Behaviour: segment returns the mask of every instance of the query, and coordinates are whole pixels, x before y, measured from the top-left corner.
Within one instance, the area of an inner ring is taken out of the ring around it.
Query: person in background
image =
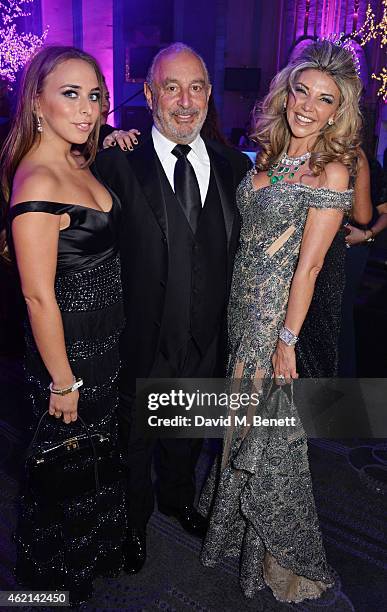
[[[372,211],[372,221],[369,227],[365,229],[357,227],[357,225],[366,225],[369,221],[361,221],[356,216],[356,207],[355,212],[351,217],[358,224],[348,223],[346,226],[348,230],[346,237],[346,244],[350,247],[360,244],[370,244],[379,233],[385,229],[386,225],[386,219],[384,216],[387,212],[387,183],[386,176],[379,162],[373,157],[365,154],[363,150],[360,150],[358,175],[355,184],[355,200],[357,200]]]
[[[296,352],[299,377],[324,378],[343,376],[343,366],[348,368],[355,356],[347,353],[343,359],[342,349],[343,341],[350,326],[350,319],[353,323],[353,313],[349,312],[347,304],[349,295],[351,291],[351,279],[357,276],[358,258],[348,257],[348,251],[345,240],[349,217],[346,215],[325,257],[324,264],[317,278],[313,298],[299,336],[299,341],[296,346]],[[354,195],[352,208],[349,214],[352,221],[364,226],[370,221],[372,214],[372,207],[369,195],[369,181],[364,180],[364,163],[368,163],[360,146],[357,152],[357,173],[354,182]],[[349,262],[353,260],[353,273],[348,272]],[[324,333],[320,335],[315,334],[317,328],[323,329]],[[358,254],[362,259],[362,253]]]
[[[108,117],[110,110],[110,94],[107,86],[105,77],[103,77],[103,88],[101,100],[101,115],[100,120],[101,126],[106,125],[107,123]]]
[[[106,82],[105,77],[103,77],[103,88],[101,102],[101,111],[100,124],[101,124],[98,143],[98,149],[101,150],[107,146],[114,146],[114,140],[109,140],[109,135],[117,129],[107,123],[110,112],[110,94]],[[134,145],[138,144],[137,137],[141,133],[136,129],[131,129],[124,132],[126,136],[126,141],[124,146],[128,146],[126,150],[133,150]]]
[[[219,115],[216,107],[214,97],[211,92],[208,103],[208,110],[206,118],[201,130],[201,134],[202,138],[217,142],[226,146],[231,146],[229,142],[223,132],[221,127]]]
[[[256,144],[250,137],[251,131],[252,129],[250,120],[245,123],[244,129],[244,133],[241,136],[238,143],[238,147],[241,149],[254,149],[256,148]]]
[[[345,240],[347,246],[345,260],[345,286],[342,303],[340,335],[339,344],[339,363],[338,370],[339,376],[353,378],[357,377],[356,340],[354,314],[354,306],[359,288],[366,266],[371,246],[376,236],[387,227],[387,193],[386,176],[381,166],[377,160],[360,150],[358,165],[359,167],[354,189],[355,203],[350,222],[346,224],[347,233]],[[356,215],[358,208],[366,209],[369,217]]]

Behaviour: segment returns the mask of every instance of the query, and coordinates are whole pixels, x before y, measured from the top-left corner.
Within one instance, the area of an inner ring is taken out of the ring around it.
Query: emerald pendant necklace
[[[279,161],[271,165],[268,170],[267,175],[270,179],[270,184],[274,184],[284,179],[285,177],[291,179],[299,169],[310,157],[312,153],[309,152],[299,157],[288,157],[285,152]]]

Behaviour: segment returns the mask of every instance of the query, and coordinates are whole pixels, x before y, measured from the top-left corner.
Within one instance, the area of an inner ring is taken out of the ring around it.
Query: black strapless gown
[[[117,237],[120,209],[119,202],[113,197],[112,209],[107,213],[82,206],[40,201],[23,202],[10,209],[10,224],[16,216],[29,212],[42,212],[56,214],[68,213],[71,220],[70,226],[60,232],[55,287],[56,298],[62,315],[67,353],[74,374],[83,378],[85,384],[80,389],[78,411],[92,431],[109,432],[117,440],[116,410],[118,406],[119,338],[124,322],[119,257],[117,253]],[[17,547],[17,579],[21,585],[37,590],[69,590],[73,605],[92,597],[92,581],[98,575],[114,575],[120,570],[122,563],[122,545],[125,535],[125,511],[124,494],[121,483],[116,482],[101,488],[99,495],[91,491],[65,502],[48,504],[35,497],[26,489],[22,498],[16,539]],[[50,377],[39,355],[28,322],[26,328],[26,374],[30,384],[32,408],[35,423],[48,406]],[[52,416],[46,418],[40,440],[62,440],[83,432],[79,421],[68,425]]]

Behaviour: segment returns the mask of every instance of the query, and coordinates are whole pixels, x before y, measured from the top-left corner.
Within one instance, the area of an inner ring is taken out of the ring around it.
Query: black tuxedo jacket
[[[126,324],[121,343],[121,351],[124,371],[122,379],[135,383],[135,378],[144,378],[148,376],[157,354],[159,343],[168,274],[168,237],[167,216],[156,163],[156,153],[150,137],[131,152],[124,152],[118,147],[106,149],[97,155],[94,167],[95,174],[117,194],[122,204],[120,235],[120,247]],[[239,238],[240,220],[235,198],[237,186],[251,165],[249,158],[240,152],[216,142],[205,141],[221,200],[227,239],[227,296],[230,288],[234,258]]]

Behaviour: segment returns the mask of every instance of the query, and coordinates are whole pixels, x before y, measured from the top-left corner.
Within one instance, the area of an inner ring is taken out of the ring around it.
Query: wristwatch
[[[286,345],[290,346],[294,346],[297,342],[299,338],[299,337],[290,330],[284,326],[280,329],[279,336],[279,337]]]
[[[54,394],[63,396],[68,394],[71,393],[79,388],[83,385],[83,379],[81,378],[76,378],[73,384],[65,388],[61,389],[55,389],[53,385],[53,382],[50,383],[49,388],[50,392]]]

